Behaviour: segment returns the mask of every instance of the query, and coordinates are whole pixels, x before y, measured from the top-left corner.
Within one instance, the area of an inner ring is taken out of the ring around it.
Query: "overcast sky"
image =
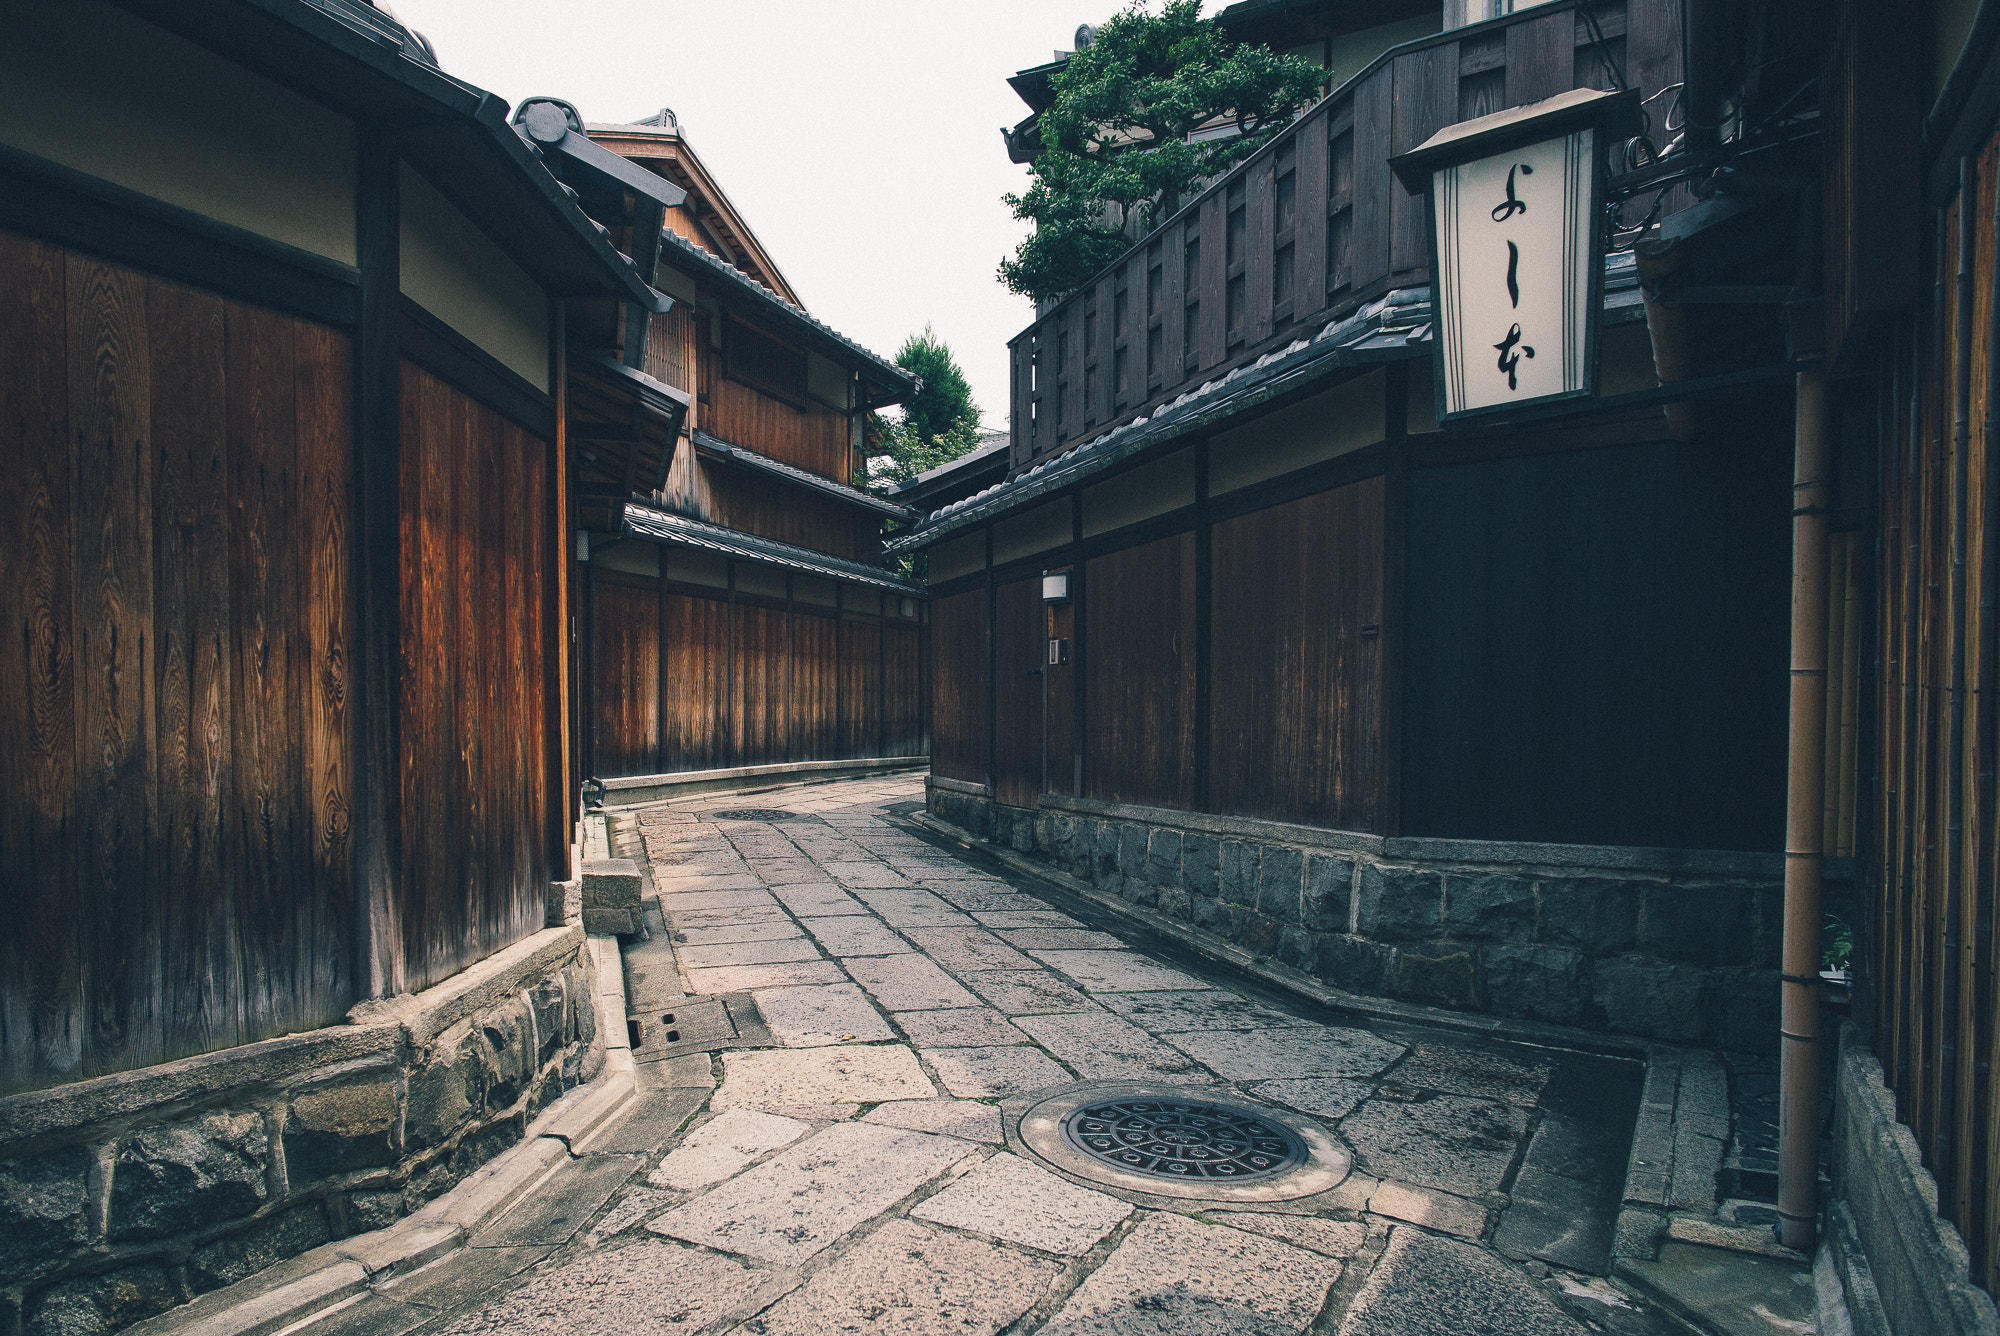
[[[891,357],[906,336],[930,322],[960,359],[989,428],[1006,427],[1006,342],[1032,319],[1032,307],[996,282],[994,269],[1025,233],[999,197],[1024,185],[1025,170],[1008,162],[999,130],[1028,114],[1004,78],[1070,47],[1077,24],[1102,21],[1122,0],[704,0],[541,0],[388,0],[398,17],[430,39],[445,71],[509,99],[549,94],[573,102],[588,122],[632,121],[672,106],[688,139],[814,316],[872,350]]]

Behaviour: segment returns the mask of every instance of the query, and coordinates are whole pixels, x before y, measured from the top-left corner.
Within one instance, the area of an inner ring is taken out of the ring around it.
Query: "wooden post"
[[[355,359],[357,436],[353,534],[357,597],[356,673],[352,717],[357,759],[354,775],[356,813],[353,862],[358,933],[356,980],[368,998],[386,997],[406,988],[396,879],[401,862],[401,687],[400,272],[400,162],[392,136],[371,130],[362,136],[357,157],[357,222],[361,288]]]
[[[1816,1230],[1820,931],[1824,812],[1824,718],[1828,499],[1827,384],[1823,369],[1798,373],[1796,399],[1788,805],[1781,986],[1780,1188],[1781,1239],[1786,1246],[1811,1254]]]

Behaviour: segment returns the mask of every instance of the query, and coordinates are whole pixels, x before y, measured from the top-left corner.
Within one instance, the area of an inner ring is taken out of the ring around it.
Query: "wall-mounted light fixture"
[[[1045,603],[1062,603],[1070,600],[1070,571],[1066,569],[1051,571],[1044,571],[1042,578],[1042,598]]]
[[[1590,397],[1596,390],[1596,345],[1606,228],[1603,207],[1606,146],[1638,131],[1638,92],[1577,91],[1452,125],[1390,163],[1410,193],[1428,196],[1438,420],[1444,422],[1560,399]]]

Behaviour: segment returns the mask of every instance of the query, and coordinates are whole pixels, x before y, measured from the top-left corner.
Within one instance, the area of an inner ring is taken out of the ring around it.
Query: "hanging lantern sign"
[[[1579,91],[1453,125],[1390,162],[1408,191],[1428,197],[1439,422],[1500,413],[1531,404],[1592,396],[1596,388],[1596,329],[1601,303],[1604,239],[1603,213],[1605,144],[1635,132],[1637,92]]]

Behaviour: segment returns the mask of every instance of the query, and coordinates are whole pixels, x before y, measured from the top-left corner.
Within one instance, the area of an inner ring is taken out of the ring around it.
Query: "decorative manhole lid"
[[[1308,1151],[1301,1139],[1286,1126],[1246,1109],[1204,1101],[1126,1098],[1095,1101],[1073,1111],[1060,1121],[1063,1139],[1087,1156],[1125,1171],[1168,1180],[1254,1181],[1281,1176],[1307,1161]]]
[[[1352,1168],[1353,1154],[1325,1127],[1305,1115],[1236,1097],[1225,1088],[1127,1081],[1085,1081],[1049,1088],[1011,1099],[1003,1105],[1003,1121],[1009,1146],[1062,1173],[1143,1204],[1171,1210],[1187,1198],[1256,1207],[1314,1196],[1336,1187]]]
[[[713,819],[731,821],[777,822],[802,820],[806,818],[800,814],[781,809],[769,808],[738,808],[718,810],[706,814]]]

